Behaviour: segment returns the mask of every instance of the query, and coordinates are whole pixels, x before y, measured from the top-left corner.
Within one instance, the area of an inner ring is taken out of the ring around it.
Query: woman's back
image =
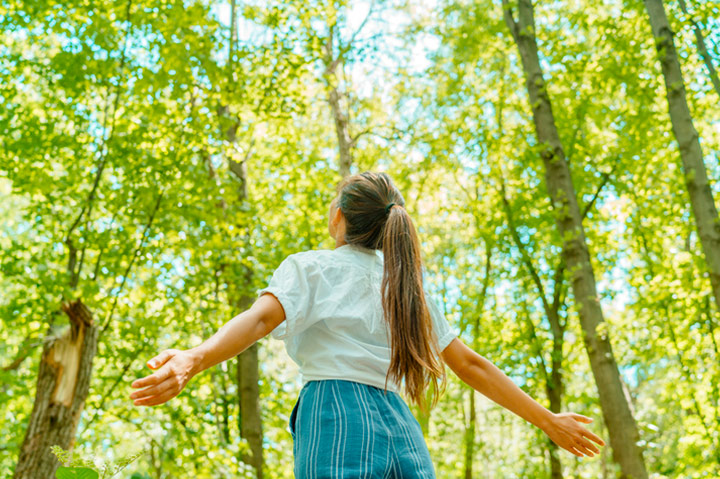
[[[267,288],[260,290],[257,294],[271,293],[279,300],[285,310],[286,320],[270,334],[275,338],[284,340],[289,355],[299,366],[303,385],[311,380],[334,379],[345,379],[384,388],[391,357],[389,329],[383,315],[380,291],[383,273],[383,252],[352,245],[344,245],[332,250],[314,250],[290,255],[277,269]],[[425,294],[441,351],[457,336],[433,301]],[[387,389],[399,392],[399,386],[388,380]]]

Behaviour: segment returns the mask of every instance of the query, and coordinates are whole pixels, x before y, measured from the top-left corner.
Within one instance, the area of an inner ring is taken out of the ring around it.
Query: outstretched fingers
[[[578,443],[580,447],[582,452],[589,456],[593,456],[601,451],[598,448],[585,438],[578,439]]]
[[[594,419],[575,413],[559,413],[555,415],[556,420],[555,424],[555,428],[550,428],[549,434],[553,441],[569,452],[579,457],[593,457],[601,452],[598,446],[604,446],[605,442],[599,437],[584,427],[581,423],[590,424]]]
[[[153,406],[165,403],[166,402],[176,396],[177,392],[174,388],[170,387],[165,390],[159,394],[151,396],[135,401],[134,404],[138,406]]]
[[[576,413],[571,413],[572,416],[576,421],[589,424],[589,423],[593,422],[593,419]]]
[[[161,368],[152,374],[140,379],[135,380],[131,385],[132,388],[142,388],[159,384],[166,380],[170,375],[170,368],[166,366]]]
[[[163,394],[166,390],[172,390],[176,389],[177,383],[173,378],[168,378],[163,381],[155,385],[146,387],[146,388],[134,392],[129,396],[133,400],[135,405],[142,405],[142,402],[149,398]]]
[[[569,447],[565,449],[567,450],[573,454],[578,457],[585,457],[577,448],[573,447]]]
[[[593,457],[595,454],[584,445],[580,443],[575,443],[571,446],[565,449],[579,457]]]
[[[584,437],[589,439],[593,441],[601,446],[605,446],[605,442],[601,438],[590,431],[584,428],[582,432]]]

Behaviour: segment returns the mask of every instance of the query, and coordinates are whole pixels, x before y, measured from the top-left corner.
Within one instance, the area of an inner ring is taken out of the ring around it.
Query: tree
[[[505,20],[519,51],[526,78],[526,84],[541,156],[545,169],[545,180],[556,217],[557,227],[563,239],[562,253],[564,262],[570,272],[574,299],[578,306],[585,344],[599,393],[604,418],[610,434],[610,442],[615,460],[620,466],[624,477],[635,479],[648,478],[638,443],[639,433],[624,394],[618,368],[604,323],[603,312],[598,299],[596,284],[583,229],[582,220],[571,175],[557,130],[538,55],[533,6],[531,0],[519,0],[517,4],[518,20],[514,16],[514,9],[508,0],[503,0],[503,11]]]

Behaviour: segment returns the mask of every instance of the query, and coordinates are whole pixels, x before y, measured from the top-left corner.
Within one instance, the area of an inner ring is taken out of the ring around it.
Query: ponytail
[[[338,186],[339,206],[346,220],[345,242],[373,249],[382,249],[384,258],[384,269],[381,289],[383,313],[390,332],[391,359],[385,383],[386,390],[388,379],[400,384],[404,381],[404,391],[412,402],[425,409],[427,396],[425,389],[432,384],[430,407],[435,405],[446,378],[423,287],[421,252],[418,237],[412,221],[404,206],[404,199],[385,173],[366,173],[348,177]]]
[[[437,340],[434,334],[430,315],[424,294],[421,257],[418,237],[410,216],[403,207],[397,205],[390,208],[384,230],[383,241],[384,271],[381,290],[384,314],[391,331],[391,361],[386,380],[392,379],[399,383],[403,378],[405,382],[405,391],[409,398],[423,409],[425,408],[425,387],[432,384],[432,398],[430,406],[434,406],[438,400],[439,386],[438,381],[445,379],[443,364],[439,358]]]

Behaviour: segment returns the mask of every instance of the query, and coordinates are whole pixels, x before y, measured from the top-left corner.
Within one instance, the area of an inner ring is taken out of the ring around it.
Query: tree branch
[[[158,195],[154,208],[150,215],[147,223],[142,234],[141,241],[140,243],[131,256],[129,263],[123,275],[123,278],[120,286],[117,292],[113,298],[113,302],[110,310],[104,321],[100,331],[100,335],[104,334],[109,325],[115,310],[120,293],[124,288],[126,282],[136,258],[140,255],[144,246],[154,219],[159,208],[163,197],[164,192],[161,190]]]
[[[611,172],[603,173],[603,177],[593,197],[589,203],[585,207],[581,213],[581,221],[585,218],[593,206],[599,195],[611,176],[615,171],[619,163],[619,159],[614,163]]]

